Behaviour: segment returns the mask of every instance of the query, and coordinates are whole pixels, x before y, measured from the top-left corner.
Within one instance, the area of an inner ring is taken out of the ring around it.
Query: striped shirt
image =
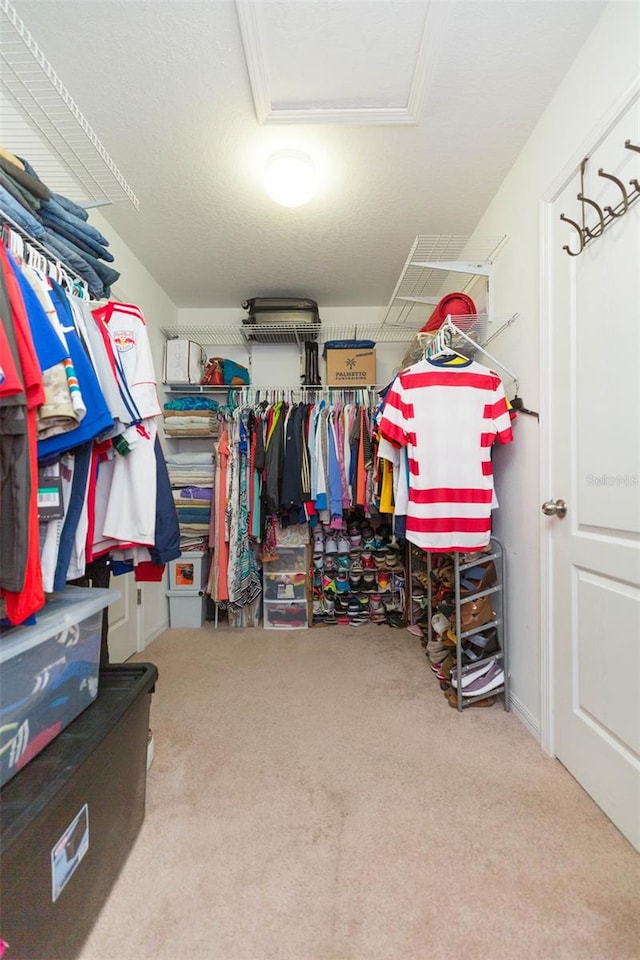
[[[423,360],[399,373],[386,397],[380,422],[380,433],[394,445],[407,448],[410,487],[407,514],[407,538],[421,548],[436,551],[469,551],[487,546],[491,533],[491,512],[498,504],[495,494],[490,450],[494,442],[509,443],[513,438],[508,408],[503,386],[497,374],[474,361],[447,367],[436,361]]]

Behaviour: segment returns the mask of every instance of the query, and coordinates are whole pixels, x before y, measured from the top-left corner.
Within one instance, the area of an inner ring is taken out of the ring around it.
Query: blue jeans
[[[45,230],[44,226],[30,213],[0,184],[0,206],[15,223],[37,240],[44,234]]]
[[[49,199],[50,200],[41,201],[40,214],[43,218],[48,215],[56,217],[60,220],[79,230],[81,234],[87,236],[97,243],[108,246],[108,242],[100,232],[90,224],[69,213],[55,200]]]
[[[67,246],[71,247],[98,276],[102,282],[105,288],[109,287],[119,279],[121,273],[89,254],[84,253],[69,242],[65,241]]]
[[[67,212],[76,216],[85,221],[87,220],[89,215],[87,210],[68,198],[58,193],[50,192],[50,197],[59,203]]]
[[[89,291],[92,296],[99,299],[105,295],[104,284],[98,275],[79,253],[73,249],[61,238],[45,230],[40,239],[41,243],[45,244],[55,256],[59,257],[70,269],[87,282]]]
[[[78,246],[82,250],[96,257],[100,258],[113,263],[114,257],[102,244],[94,240],[85,229],[79,229],[76,225],[63,220],[46,209],[41,209],[40,214],[45,225]]]

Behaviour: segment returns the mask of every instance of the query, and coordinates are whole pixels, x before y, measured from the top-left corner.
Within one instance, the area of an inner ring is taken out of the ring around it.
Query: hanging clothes
[[[509,443],[513,438],[506,398],[501,380],[494,372],[472,360],[447,367],[446,361],[424,360],[398,374],[387,395],[380,422],[380,434],[398,447],[407,447],[410,481],[406,531],[407,538],[419,547],[436,551],[471,551],[481,549],[488,544],[491,533],[491,510],[498,506],[494,488],[491,449],[494,442]]]
[[[2,588],[1,593],[5,603],[6,617],[11,624],[21,624],[44,606],[44,594],[39,552],[39,533],[37,499],[37,408],[45,402],[46,395],[24,304],[16,278],[12,271],[6,249],[0,243],[0,267],[3,273],[9,300],[9,312],[2,322],[5,329],[11,324],[15,337],[17,361],[26,399],[26,421],[24,433],[18,423],[19,418],[3,421],[3,430],[8,427],[11,447],[9,465],[11,472],[9,481],[13,486],[13,497],[22,500],[22,507],[13,515],[26,521],[24,543],[26,547],[19,562],[24,570],[22,587],[17,590]],[[6,553],[10,543],[17,550],[15,532],[5,526],[6,522],[4,517],[0,530],[8,542],[2,552]],[[3,436],[3,456],[6,450]],[[13,440],[16,436],[19,442],[14,445]],[[3,463],[3,482],[6,468]]]

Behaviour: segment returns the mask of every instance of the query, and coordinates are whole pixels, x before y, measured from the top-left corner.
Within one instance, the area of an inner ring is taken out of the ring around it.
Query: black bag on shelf
[[[261,297],[242,301],[242,307],[248,311],[248,317],[243,318],[243,325],[251,330],[248,334],[248,338],[260,342],[291,342],[317,340],[320,321],[318,305],[314,300],[306,298],[293,298]]]

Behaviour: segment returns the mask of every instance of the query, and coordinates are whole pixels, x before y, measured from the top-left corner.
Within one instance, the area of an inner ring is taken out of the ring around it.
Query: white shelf
[[[384,326],[410,326],[414,329],[424,324],[431,312],[429,308],[435,306],[447,292],[467,292],[482,277],[489,279],[492,265],[506,240],[506,236],[498,237],[472,238],[468,236],[444,235],[417,235],[412,245],[390,300],[383,322]]]
[[[86,206],[99,205],[127,198],[138,209],[138,199],[29,31],[8,0],[0,0],[0,123],[3,147],[24,156],[33,166],[41,179],[51,188]]]
[[[253,328],[240,325],[181,325],[161,328],[166,339],[179,338],[189,339],[203,346],[230,346],[241,345],[251,349],[254,344],[302,343],[307,340],[316,340],[323,343],[329,340],[356,339],[361,340],[372,340],[377,343],[386,342],[409,342],[417,332],[417,328],[408,326],[398,327],[377,323],[360,323],[355,325],[337,324],[292,325],[291,323],[272,323]]]
[[[206,385],[191,383],[184,384],[174,383],[163,383],[162,385],[168,392],[184,394],[199,394],[222,393],[226,393],[233,390],[243,389],[243,387],[222,385]]]

